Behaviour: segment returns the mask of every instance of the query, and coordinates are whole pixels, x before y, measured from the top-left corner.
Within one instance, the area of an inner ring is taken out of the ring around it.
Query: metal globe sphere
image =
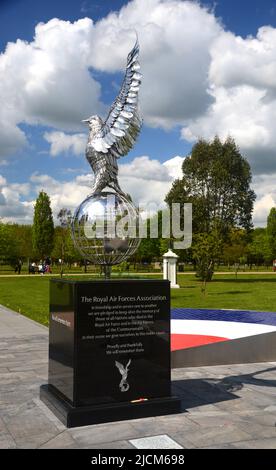
[[[76,211],[72,221],[72,234],[75,246],[83,257],[95,264],[109,266],[118,264],[125,260],[130,256],[134,254],[140,244],[140,240],[137,236],[138,231],[139,215],[137,209],[124,194],[107,191],[88,196],[79,206]]]

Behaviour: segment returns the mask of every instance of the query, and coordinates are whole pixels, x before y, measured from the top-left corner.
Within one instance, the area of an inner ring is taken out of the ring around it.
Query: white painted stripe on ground
[[[276,326],[271,325],[267,325],[236,322],[216,321],[202,320],[171,320],[171,334],[184,334],[197,335],[214,336],[232,339],[246,337],[271,332],[276,331]]]

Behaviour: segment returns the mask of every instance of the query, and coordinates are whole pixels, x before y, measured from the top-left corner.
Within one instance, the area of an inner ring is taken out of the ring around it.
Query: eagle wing
[[[108,115],[100,131],[95,136],[91,144],[94,149],[98,152],[109,153],[114,157],[119,158],[125,155],[130,151],[134,144],[140,131],[142,124],[142,120],[139,114],[138,95],[142,75],[139,71],[140,65],[138,61],[139,51],[138,38],[133,48],[128,55],[125,76],[119,93],[116,99],[112,105]]]
[[[119,371],[122,376],[125,372],[125,368],[124,367],[120,362],[116,361],[115,360],[115,364],[119,370]]]
[[[131,359],[130,358],[126,366],[127,371],[131,363]]]

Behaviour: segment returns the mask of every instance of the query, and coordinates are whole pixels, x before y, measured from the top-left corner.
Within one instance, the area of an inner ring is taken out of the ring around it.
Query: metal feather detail
[[[138,38],[133,48],[128,55],[125,76],[119,94],[111,107],[108,116],[104,122],[97,114],[83,121],[88,123],[90,130],[86,151],[86,157],[95,175],[95,179],[91,194],[99,193],[106,187],[110,187],[119,192],[123,193],[118,182],[118,168],[117,159],[127,154],[133,146],[139,134],[142,124],[142,120],[139,113],[138,94],[142,76],[140,72],[140,65],[138,61],[139,51]]]

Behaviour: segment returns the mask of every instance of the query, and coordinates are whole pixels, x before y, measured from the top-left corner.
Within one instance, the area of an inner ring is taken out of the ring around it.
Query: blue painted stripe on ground
[[[172,308],[171,311],[171,318],[174,319],[196,320],[219,321],[239,322],[246,323],[250,323],[270,325],[276,326],[276,312],[262,312],[245,310],[237,311],[221,309],[220,310],[210,309],[201,309],[179,308]]]

